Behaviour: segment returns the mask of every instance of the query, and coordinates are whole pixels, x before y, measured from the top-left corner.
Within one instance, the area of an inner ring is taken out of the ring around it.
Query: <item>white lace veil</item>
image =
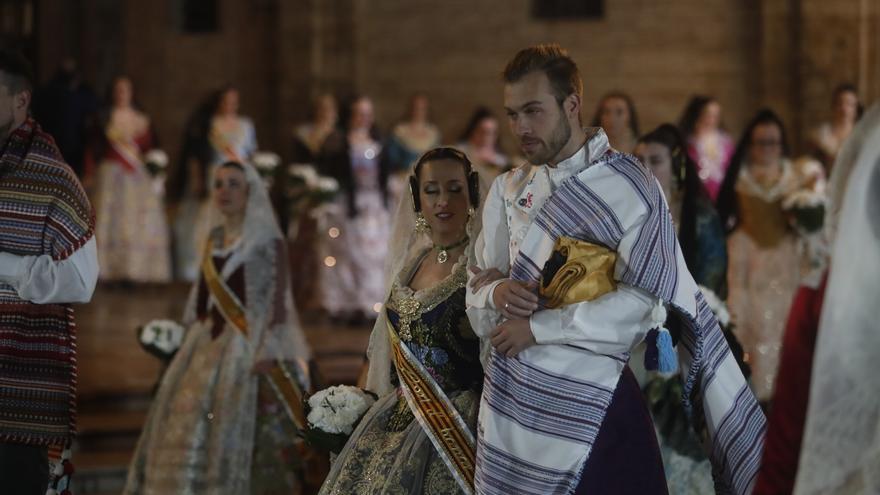
[[[221,276],[229,276],[238,266],[245,265],[246,316],[249,326],[255,361],[274,359],[297,362],[303,383],[308,387],[307,366],[311,353],[302,330],[292,296],[285,239],[279,227],[265,184],[254,167],[248,163],[242,163],[248,186],[248,196],[240,243],[221,270]],[[223,225],[223,216],[212,203],[208,217],[209,226],[208,233]],[[222,167],[214,167],[214,173]]]
[[[880,381],[875,377],[880,349],[880,317],[877,312],[880,302],[880,102],[863,118],[839,156],[832,175],[832,217],[838,210],[830,271],[815,349],[809,405],[795,490],[799,494],[880,493]]]
[[[390,295],[392,284],[406,264],[415,256],[432,246],[431,241],[427,234],[416,232],[415,226],[416,218],[412,196],[407,186],[402,195],[393,221],[388,253],[385,266],[385,279],[386,283],[385,302]],[[391,376],[391,350],[387,332],[388,319],[384,306],[379,314],[370,337],[367,353],[369,364],[365,388],[382,396],[392,391]],[[466,250],[468,267],[475,265],[474,248],[481,226],[483,199],[488,191],[488,186],[481,180],[479,184],[480,206],[472,217],[468,229],[469,240]]]

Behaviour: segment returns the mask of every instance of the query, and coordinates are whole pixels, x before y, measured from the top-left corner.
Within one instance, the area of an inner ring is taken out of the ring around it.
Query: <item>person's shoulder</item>
[[[28,153],[32,160],[36,161],[48,171],[52,172],[63,180],[74,182],[79,188],[79,180],[72,168],[65,161],[52,135],[41,128],[37,125],[34,130],[34,138],[31,143],[31,148]]]
[[[615,150],[609,150],[595,161],[586,171],[592,171],[598,174],[604,174],[612,176],[619,176],[625,178],[636,187],[648,187],[653,183],[651,174],[647,167],[644,166],[635,155]]]
[[[616,212],[623,211],[632,211],[641,214],[656,208],[660,204],[658,200],[661,194],[657,183],[647,168],[643,166],[634,155],[614,150],[610,150],[596,160],[586,169],[577,176],[597,196]]]

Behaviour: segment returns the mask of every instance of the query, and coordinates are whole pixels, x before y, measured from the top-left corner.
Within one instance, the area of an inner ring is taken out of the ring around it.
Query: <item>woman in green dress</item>
[[[367,388],[381,397],[366,414],[340,454],[322,488],[321,494],[371,494],[472,493],[476,419],[483,376],[480,358],[480,342],[471,329],[465,310],[467,272],[479,226],[479,180],[465,154],[450,148],[438,148],[425,153],[417,163],[410,181],[410,194],[404,195],[396,219],[387,266],[390,281],[386,303],[370,338]]]

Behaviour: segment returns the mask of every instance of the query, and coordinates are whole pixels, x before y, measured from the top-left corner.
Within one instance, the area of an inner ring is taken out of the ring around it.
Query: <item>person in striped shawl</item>
[[[613,150],[602,128],[581,128],[582,82],[576,64],[559,45],[541,45],[521,50],[504,70],[505,100],[509,123],[529,163],[496,178],[484,206],[483,229],[476,246],[477,270],[469,281],[468,312],[475,333],[492,345],[484,365],[485,377],[478,422],[475,489],[479,494],[568,494],[572,493],[665,494],[667,489],[655,433],[642,395],[627,363],[633,348],[646,339],[654,370],[675,370],[674,338],[663,326],[669,309],[679,323],[677,356],[684,378],[684,408],[711,458],[717,493],[747,495],[755,483],[766,420],[748,387],[714,317],[684,261],[662,190],[654,177],[634,156]]]
[[[28,114],[32,84],[29,64],[19,53],[1,51],[0,56],[0,492],[27,495],[43,495],[50,480],[47,451],[68,448],[75,428],[74,415],[76,372],[76,336],[71,304],[90,301],[97,280],[98,268],[93,230],[94,218],[90,204],[74,173],[64,161],[54,141]]]

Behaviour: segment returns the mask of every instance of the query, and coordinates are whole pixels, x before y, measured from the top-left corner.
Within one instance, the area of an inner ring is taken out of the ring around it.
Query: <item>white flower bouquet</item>
[[[826,187],[826,182],[823,168],[819,162],[810,158],[802,158],[793,165],[802,179],[802,186],[792,191],[783,198],[782,208],[788,215],[793,227],[803,234],[810,234],[818,231],[823,227],[827,200]]]
[[[349,437],[365,414],[378,398],[375,394],[352,386],[338,385],[317,392],[309,397],[306,404],[307,422],[307,428],[306,437],[310,444],[319,449],[339,454]]]
[[[162,149],[153,149],[144,154],[144,162],[147,169],[151,176],[157,177],[165,174],[169,161],[168,155]]]
[[[174,321],[168,320],[153,320],[138,329],[138,339],[142,347],[148,352],[161,359],[166,361],[171,359],[179,348],[182,342],[185,330],[181,325]]]
[[[291,218],[297,218],[302,214],[334,200],[339,190],[339,185],[335,178],[319,175],[314,167],[308,164],[291,164],[287,169],[289,178],[288,186],[285,190],[288,206]]]
[[[262,177],[269,177],[274,174],[281,161],[280,156],[272,152],[263,151],[259,151],[253,154],[251,162]]]

